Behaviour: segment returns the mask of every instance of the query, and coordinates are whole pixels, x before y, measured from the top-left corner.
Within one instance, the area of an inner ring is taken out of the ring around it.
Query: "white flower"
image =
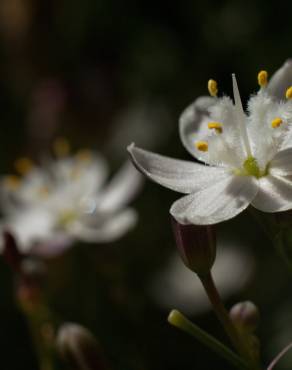
[[[108,168],[103,158],[90,152],[81,152],[75,156],[59,158],[54,161],[50,161],[43,167],[28,166],[28,159],[22,159],[19,163],[20,170],[24,168],[27,173],[19,180],[14,177],[6,177],[2,183],[1,190],[1,203],[4,216],[2,227],[11,230],[15,235],[23,252],[53,254],[72,243],[75,239],[90,242],[108,242],[116,240],[134,226],[137,216],[135,210],[126,206],[136,194],[141,184],[141,177],[128,161],[106,185],[105,181],[108,173]]]
[[[292,61],[287,61],[274,75],[268,84],[266,71],[261,71],[258,76],[260,91],[249,99],[246,113],[243,109],[235,76],[233,74],[233,88],[234,102],[226,96],[217,98],[217,83],[213,80],[209,81],[208,86],[211,97],[202,97],[198,99],[184,111],[180,119],[180,136],[185,147],[193,156],[204,164],[171,159],[137,148],[133,143],[128,149],[137,168],[154,181],[168,188],[187,195],[175,202],[169,211],[181,223],[189,223],[205,225],[217,223],[232,218],[244,210],[250,204],[263,212],[280,212],[292,208],[292,88]]]

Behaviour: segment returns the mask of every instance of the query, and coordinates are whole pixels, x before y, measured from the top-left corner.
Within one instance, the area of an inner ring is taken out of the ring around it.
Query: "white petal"
[[[163,186],[164,186],[175,191],[187,194],[198,190],[209,185],[215,181],[219,181],[223,177],[225,177],[228,170],[221,168],[213,167],[200,164],[193,162],[178,160],[156,154],[136,147],[132,144],[128,148],[134,163],[140,171],[142,171],[147,177]]]
[[[226,97],[220,98],[201,97],[183,111],[179,121],[179,128],[181,140],[186,149],[196,158],[203,162],[213,165],[219,165],[229,167],[237,167],[241,165],[244,154],[240,137],[240,133],[236,124],[236,113],[235,108],[230,98]],[[218,135],[214,130],[208,129],[208,122],[221,122],[223,126],[223,133]],[[198,150],[194,144],[198,141],[206,141],[210,144],[208,152],[203,152]]]
[[[216,98],[206,97],[208,96],[204,96],[197,99],[183,111],[180,117],[179,122],[179,127],[180,137],[183,144],[190,154],[197,158],[204,161],[204,158],[200,159],[200,154],[196,149],[194,144],[195,140],[203,140],[208,134],[208,130],[207,126],[209,113],[208,109],[216,103]]]
[[[270,80],[267,87],[267,90],[270,95],[280,100],[281,100],[285,99],[285,95],[286,89],[291,86],[292,86],[292,59],[288,59],[280,69],[276,71]]]
[[[99,221],[99,225],[96,226],[87,224],[81,220],[70,225],[68,231],[71,235],[77,239],[87,242],[95,243],[102,243],[111,242],[115,241],[123,236],[128,231],[135,226],[137,219],[137,215],[135,211],[129,208],[119,213],[113,213],[111,217],[107,217],[103,223]]]
[[[269,173],[272,175],[285,176],[292,175],[292,148],[290,148],[281,151],[277,153],[270,163],[269,166]]]
[[[286,140],[289,127],[289,123],[291,120],[291,105],[287,103],[280,103],[271,98],[266,92],[260,91],[259,93],[251,97],[248,103],[248,108],[250,116],[247,125],[249,136],[251,140],[253,157],[255,157],[260,168],[264,170],[267,164],[279,150],[282,146],[283,140]],[[272,127],[272,121],[277,117],[281,118],[282,123],[279,127],[275,128]]]
[[[257,180],[253,177],[247,176],[238,176],[229,174],[219,182],[215,182],[210,186],[196,193],[184,197],[175,202],[170,209],[171,214],[178,220],[176,221],[186,224],[192,223],[199,225],[205,225],[218,223],[229,219],[235,216],[244,210],[254,198],[258,190]]]
[[[57,186],[64,187],[69,185],[77,190],[83,189],[86,194],[96,192],[103,184],[108,174],[108,167],[106,162],[103,157],[97,154],[93,154],[91,159],[85,160],[72,157],[58,160],[51,164],[51,172],[54,177]]]
[[[253,206],[258,209],[265,212],[278,212],[287,210],[292,208],[292,179],[288,177],[285,177],[269,175],[259,179],[259,191],[252,203]]]
[[[45,209],[41,208],[33,208],[29,209],[25,208],[20,211],[9,218],[3,221],[4,227],[11,231],[15,236],[19,244],[20,250],[24,253],[30,253],[34,245],[41,242],[49,240],[52,236],[55,224],[55,219],[52,214]]]
[[[137,193],[141,188],[143,181],[143,176],[136,170],[131,162],[127,161],[104,189],[100,193],[100,198],[97,203],[98,203],[98,211],[114,211],[120,209],[124,206],[131,202]]]

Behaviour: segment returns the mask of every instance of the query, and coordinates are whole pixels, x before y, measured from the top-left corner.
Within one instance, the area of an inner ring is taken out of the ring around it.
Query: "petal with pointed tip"
[[[118,172],[100,193],[98,204],[98,210],[107,212],[116,210],[120,209],[124,206],[131,202],[134,197],[141,188],[143,181],[143,176],[135,169],[130,161],[127,161],[121,168]]]
[[[186,194],[197,191],[225,177],[229,171],[223,168],[207,166],[193,162],[178,160],[163,156],[147,151],[141,149],[132,144],[128,148],[135,166],[150,179],[155,182],[172,190]]]

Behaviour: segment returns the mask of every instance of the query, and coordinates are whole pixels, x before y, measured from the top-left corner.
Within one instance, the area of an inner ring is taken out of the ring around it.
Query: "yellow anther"
[[[58,223],[62,226],[66,226],[71,223],[76,219],[76,212],[72,211],[74,210],[64,210],[60,213]]]
[[[92,152],[90,150],[86,149],[81,149],[83,150],[78,151],[76,155],[76,159],[82,161],[87,162],[91,160],[92,158]]]
[[[54,152],[57,157],[64,157],[68,155],[70,151],[70,145],[67,139],[63,138],[64,137],[60,137],[56,139],[53,144],[53,148]]]
[[[209,129],[213,129],[219,134],[221,134],[223,131],[223,125],[221,123],[217,122],[210,122],[208,123],[208,127]]]
[[[260,87],[265,87],[267,85],[268,81],[268,75],[267,71],[263,70],[259,72],[257,77],[258,79],[258,83]]]
[[[22,158],[17,159],[14,164],[14,166],[17,172],[22,175],[26,175],[27,173],[31,171],[34,166],[33,161],[26,157],[22,157]]]
[[[208,150],[208,143],[205,141],[199,141],[195,143],[196,148],[200,151],[207,152]]]
[[[20,187],[21,182],[20,178],[17,176],[13,175],[9,175],[4,178],[4,186],[9,189],[11,190],[15,190]]]
[[[214,97],[216,97],[218,92],[217,82],[215,80],[211,79],[208,82],[208,90],[210,95]]]
[[[292,97],[292,86],[290,86],[286,91],[286,99],[291,99]]]
[[[49,188],[46,186],[42,186],[39,190],[39,196],[42,198],[47,198],[49,194]]]
[[[280,126],[283,122],[281,118],[278,117],[274,119],[271,124],[272,128],[276,128]]]

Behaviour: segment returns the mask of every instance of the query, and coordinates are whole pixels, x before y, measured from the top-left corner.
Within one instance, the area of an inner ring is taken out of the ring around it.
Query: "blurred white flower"
[[[168,311],[174,308],[176,308],[189,315],[200,314],[212,309],[211,305],[203,288],[201,282],[195,273],[185,267],[178,254],[174,254],[171,258],[168,264],[155,278],[151,284],[150,289],[151,294],[159,306]],[[212,269],[212,274],[222,298],[226,299],[233,294],[238,293],[247,283],[251,278],[254,268],[254,258],[243,248],[234,248],[234,243],[230,243],[226,241],[221,243],[219,242],[216,260]]]
[[[172,204],[170,212],[177,221],[183,224],[209,225],[227,220],[235,216],[251,205],[264,212],[281,212],[292,208],[292,88],[291,84],[292,74],[292,61],[290,60],[279,70],[274,75],[268,83],[266,70],[258,74],[260,89],[258,93],[249,97],[247,113],[243,109],[235,76],[233,74],[233,90],[234,102],[228,97],[217,97],[217,83],[211,79],[208,85],[211,96],[199,98],[184,111],[180,119],[180,136],[185,147],[193,156],[205,164],[176,160],[143,150],[132,144],[128,149],[137,168],[152,180],[168,188],[187,195]]]
[[[18,170],[24,174],[22,178],[11,176],[3,179],[1,187],[1,206],[4,217],[1,227],[8,229],[15,235],[23,252],[53,254],[70,245],[75,240],[100,243],[114,241],[119,238],[135,225],[137,217],[136,212],[127,206],[139,190],[141,183],[141,178],[127,161],[106,185],[105,183],[108,173],[108,167],[104,159],[97,154],[87,151],[81,151],[74,156],[64,155],[55,160],[50,160],[42,167],[35,166],[27,159],[23,158],[16,163]],[[66,143],[60,143],[59,148],[59,154],[66,154]]]

